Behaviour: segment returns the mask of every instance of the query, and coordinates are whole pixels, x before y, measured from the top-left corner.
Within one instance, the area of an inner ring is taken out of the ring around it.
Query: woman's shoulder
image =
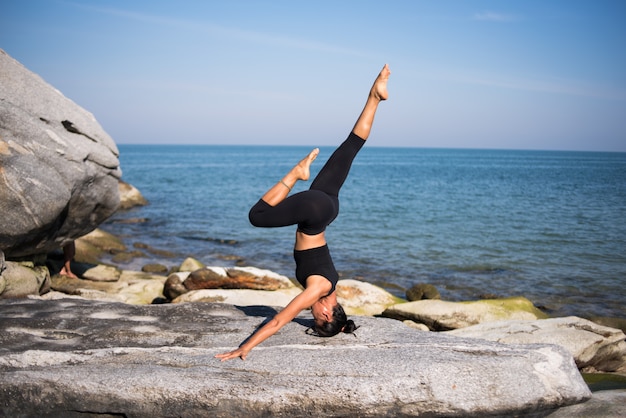
[[[307,277],[306,284],[306,290],[310,290],[309,289],[317,291],[320,293],[320,297],[325,296],[330,292],[332,288],[332,284],[326,277],[319,275],[312,275]]]

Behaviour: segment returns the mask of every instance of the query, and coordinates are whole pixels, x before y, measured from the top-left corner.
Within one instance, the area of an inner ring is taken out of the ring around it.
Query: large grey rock
[[[504,343],[524,344],[543,343],[549,342],[564,347],[573,355],[579,368],[586,372],[617,372],[626,373],[626,335],[621,330],[603,326],[582,318],[574,317],[564,317],[530,321],[501,321],[480,324],[447,332],[448,334],[468,338],[477,338]]]
[[[121,174],[116,145],[91,114],[73,102],[0,49],[0,215],[0,248],[9,258],[50,252],[91,231],[115,212],[120,202],[118,184]]]
[[[585,401],[591,396],[570,355],[560,347],[549,345],[510,345],[414,331],[397,321],[384,318],[355,317],[360,326],[355,336],[346,334],[327,339],[306,335],[305,330],[312,322],[307,315],[299,317],[251,352],[246,361],[219,362],[213,355],[236,347],[274,310],[262,307],[236,308],[230,305],[201,303],[135,306],[124,304],[65,299],[49,300],[0,300],[0,416],[79,416],[83,413],[136,417],[175,416],[193,417],[318,416],[506,416],[543,415],[559,407]]]

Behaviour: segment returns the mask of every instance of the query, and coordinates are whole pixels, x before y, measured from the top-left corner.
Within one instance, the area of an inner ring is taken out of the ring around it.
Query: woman
[[[338,275],[334,267],[326,242],[324,232],[326,228],[338,215],[339,208],[338,193],[348,174],[353,160],[369,136],[378,104],[388,98],[387,83],[390,71],[386,64],[374,82],[362,111],[348,138],[336,149],[314,180],[309,190],[287,197],[296,182],[309,180],[310,166],[319,153],[319,149],[315,149],[295,166],[252,207],[249,214],[250,222],[256,227],[277,227],[297,225],[294,253],[297,280],[303,285],[304,291],[296,297],[281,311],[243,343],[238,349],[215,356],[223,361],[238,357],[244,360],[250,351],[295,318],[303,309],[311,308],[315,323],[314,330],[317,335],[327,337],[333,336],[340,332],[353,332],[356,328],[354,322],[347,319],[342,307],[338,304],[335,291]]]

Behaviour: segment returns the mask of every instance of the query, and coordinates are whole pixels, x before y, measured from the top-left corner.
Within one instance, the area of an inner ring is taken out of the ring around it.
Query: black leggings
[[[315,235],[323,232],[330,223],[337,217],[339,210],[338,194],[347,177],[353,161],[365,141],[351,132],[347,139],[336,149],[313,181],[309,190],[297,193],[289,196],[275,206],[270,205],[261,199],[251,209],[249,213],[249,220],[255,227],[280,227],[298,224],[298,230],[308,235]]]

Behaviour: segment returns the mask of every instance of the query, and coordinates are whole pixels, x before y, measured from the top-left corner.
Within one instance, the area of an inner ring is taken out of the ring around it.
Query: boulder
[[[99,228],[98,228],[81,237],[76,241],[77,247],[81,243],[87,243],[93,245],[103,252],[114,253],[126,251],[127,249],[122,240],[114,235]],[[77,248],[77,253],[76,258],[80,257],[80,253]]]
[[[592,396],[568,352],[556,345],[512,345],[411,330],[400,322],[384,318],[362,317],[356,335],[342,334],[332,338],[318,338],[304,332],[313,323],[308,313],[298,317],[250,353],[246,361],[235,360],[220,362],[214,355],[235,348],[275,310],[262,307],[237,308],[231,305],[202,303],[133,306],[125,304],[66,299],[54,300],[0,300],[0,414],[4,416],[131,416],[136,418],[162,416],[238,416],[255,417],[278,416],[300,417],[323,416],[436,416],[457,417],[500,416],[543,416],[557,408],[585,401]]]
[[[398,303],[399,299],[383,289],[377,286],[361,281],[350,279],[339,280],[336,286],[337,299],[344,309],[347,315],[379,315],[387,308]]]
[[[190,291],[183,284],[184,280],[189,276],[189,272],[177,272],[169,275],[164,284],[163,294],[167,300],[173,300],[186,293]]]
[[[119,209],[126,210],[138,206],[144,206],[148,204],[148,202],[143,196],[139,190],[130,184],[120,180],[118,184],[119,191],[120,197],[120,204]]]
[[[30,263],[20,263],[0,260],[4,266],[0,266],[0,298],[17,298],[32,295],[40,295],[50,290],[50,275],[48,269],[43,266],[35,266]]]
[[[493,299],[463,302],[453,302],[437,300],[424,300],[398,304],[387,308],[382,315],[391,318],[402,320],[410,320],[427,325],[432,331],[443,331],[461,328],[485,322],[520,319],[527,320],[546,318],[547,316],[533,305],[529,300],[523,297],[515,297],[503,299]]]
[[[197,260],[191,257],[187,257],[181,264],[179,268],[180,273],[181,272],[190,272],[201,269],[206,267],[204,264]]]
[[[165,283],[163,293],[170,299],[174,299],[186,292],[203,289],[237,289],[270,290],[287,289],[294,287],[294,285],[289,278],[270,271],[253,267],[238,267],[234,268],[210,267],[203,267],[190,273],[183,271],[170,275]],[[194,264],[188,258],[183,265],[190,267]]]
[[[545,343],[557,344],[570,352],[574,357],[578,367],[585,372],[619,372],[626,373],[626,335],[620,330],[599,325],[588,320],[576,317],[564,317],[530,321],[506,321],[485,323],[446,332],[452,335],[470,338],[476,338],[504,343],[524,344]]]
[[[283,289],[272,291],[245,289],[206,289],[190,291],[183,294],[172,300],[172,303],[199,302],[210,302],[230,304],[238,306],[267,306],[283,308],[301,292],[300,288],[293,287],[288,289]]]
[[[436,287],[430,284],[424,283],[418,283],[406,291],[406,297],[408,301],[416,301],[426,299],[441,299],[440,294]]]
[[[276,274],[267,270],[254,269],[234,268],[227,269],[210,267],[207,267],[191,272],[189,276],[183,283],[188,290],[209,289],[243,289],[266,290],[274,290],[293,287],[293,285],[288,278]]]
[[[26,69],[0,49],[0,214],[0,247],[9,259],[49,253],[93,230],[116,211],[120,202],[118,184],[121,174],[116,145],[91,114],[67,98],[35,74]]]
[[[115,274],[119,274],[118,280],[111,282],[86,280],[57,275],[52,277],[51,282],[51,288],[57,292],[74,296],[79,296],[86,299],[124,302],[130,304],[150,304],[164,299],[163,292],[164,284],[166,277],[143,272],[127,271],[125,270]],[[42,299],[51,298],[59,298],[58,294],[50,295],[46,294],[41,296]]]
[[[144,272],[160,274],[166,274],[169,270],[167,266],[157,263],[151,263],[143,266],[142,266],[141,270]]]
[[[83,279],[100,282],[114,282],[118,281],[121,275],[121,272],[117,267],[99,264],[81,273],[80,275]]]
[[[621,418],[626,417],[626,388],[619,390],[614,390],[595,392],[590,400],[584,403],[574,405],[561,408],[554,412],[547,415],[546,418]]]

